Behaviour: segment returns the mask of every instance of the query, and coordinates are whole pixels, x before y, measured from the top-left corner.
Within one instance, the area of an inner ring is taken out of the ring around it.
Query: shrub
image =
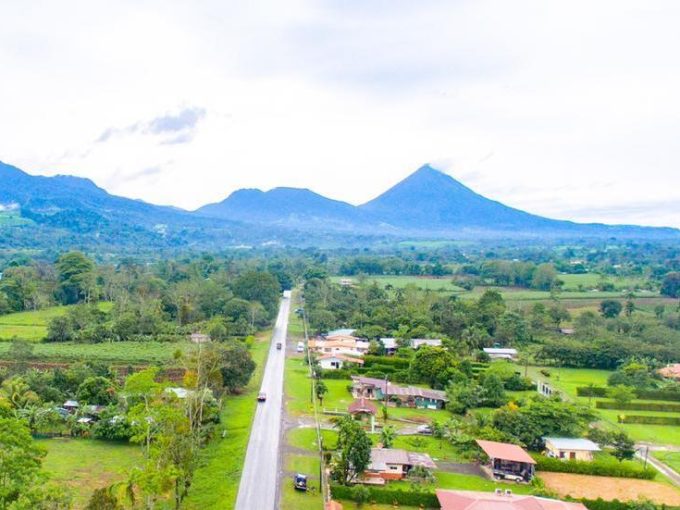
[[[652,390],[644,390],[636,389],[636,394],[638,399],[665,401],[676,401],[680,402],[680,392],[660,389]],[[583,386],[576,388],[577,395],[581,397],[607,397],[607,388],[598,386]]]
[[[427,508],[438,508],[439,504],[435,494],[428,492],[415,492],[399,490],[383,489],[373,487],[368,488],[369,496],[368,500],[380,504],[392,505],[394,504],[417,507],[421,506]],[[334,499],[338,499],[353,500],[354,491],[354,487],[350,487],[338,485],[331,485],[331,494]]]
[[[598,401],[596,404],[596,408],[601,409],[618,410],[641,411],[675,412],[680,412],[680,404],[673,403],[653,402],[630,402],[625,404],[609,401]]]
[[[593,386],[587,386],[583,387],[576,387],[577,396],[584,397],[607,397],[607,388],[603,387]]]
[[[628,424],[639,424],[662,425],[680,426],[680,417],[662,416],[631,415],[620,415],[617,417],[619,423]]]
[[[635,462],[622,462],[616,461],[610,458],[597,458],[591,462],[574,460],[562,460],[548,457],[541,455],[535,455],[534,458],[537,462],[536,469],[542,471],[582,474],[597,476],[603,476],[652,480],[656,475],[656,471],[652,469],[645,469]]]
[[[385,356],[379,356],[367,355],[363,358],[365,367],[372,367],[375,365],[388,365],[397,369],[408,369],[410,364],[410,359],[405,359],[393,356],[389,357]]]

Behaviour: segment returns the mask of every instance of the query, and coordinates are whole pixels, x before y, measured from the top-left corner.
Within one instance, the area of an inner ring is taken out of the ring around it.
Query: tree
[[[123,510],[123,508],[120,504],[117,497],[113,493],[109,487],[102,487],[104,488],[95,489],[84,510]]]
[[[316,395],[320,402],[322,403],[325,395],[328,391],[328,389],[324,381],[320,379],[318,379],[315,383],[315,389]]]
[[[562,322],[570,320],[571,316],[567,309],[563,306],[557,304],[549,308],[548,315],[553,324],[554,324],[555,328],[559,328]]]
[[[23,421],[15,418],[0,418],[0,508],[5,508],[15,501],[32,487],[39,476],[42,459],[46,452],[34,443],[29,430]]]
[[[622,310],[622,305],[619,301],[615,300],[605,300],[600,303],[600,307],[599,307],[601,315],[606,318],[615,318],[619,316]]]
[[[334,464],[333,475],[336,480],[345,485],[350,484],[358,474],[363,472],[370,462],[371,448],[371,442],[361,425],[349,416],[345,416],[336,422],[336,428],[338,429],[337,450],[337,455]]]
[[[56,268],[58,273],[59,283],[59,292],[62,304],[74,304],[84,301],[88,302],[95,297],[96,283],[95,266],[93,262],[82,253],[74,251],[63,254],[56,262]]]
[[[396,437],[396,432],[393,426],[387,425],[382,428],[380,437],[383,448],[392,448],[392,446]]]
[[[503,405],[507,402],[507,399],[504,388],[503,383],[498,375],[494,374],[490,374],[485,376],[482,384],[481,391],[483,405],[486,407],[499,407]]]
[[[424,382],[428,384],[432,387],[445,387],[449,380],[449,369],[454,365],[455,359],[449,351],[440,347],[424,347],[418,349],[410,365],[410,372],[414,380]]]
[[[106,406],[117,401],[116,389],[112,381],[104,377],[97,376],[85,379],[78,388],[77,393],[77,399],[91,405],[99,405]]]
[[[275,314],[278,304],[281,289],[278,281],[275,276],[267,272],[255,271],[249,271],[238,278],[233,285],[233,291],[236,296],[249,301],[256,301],[262,304],[271,318]]]
[[[251,376],[255,369],[256,365],[250,353],[242,343],[236,341],[232,341],[224,344],[221,350],[221,362],[220,371],[222,375],[222,383],[225,388],[232,393],[244,386],[249,382]]]
[[[610,442],[613,449],[612,455],[620,461],[629,460],[633,458],[636,451],[634,441],[624,432],[613,433]]]
[[[623,407],[630,402],[636,397],[636,393],[633,387],[622,385],[617,385],[607,389],[607,396],[612,399],[618,404]]]
[[[539,265],[538,265],[534,271],[531,281],[531,286],[534,288],[546,291],[551,289],[554,285],[557,277],[557,272],[553,264],[549,263],[544,263]]]
[[[51,319],[48,324],[46,341],[51,342],[66,342],[74,339],[74,335],[73,327],[69,318],[65,316],[58,316]]]
[[[660,293],[665,296],[673,298],[680,298],[680,272],[668,272],[664,278],[661,286]]]

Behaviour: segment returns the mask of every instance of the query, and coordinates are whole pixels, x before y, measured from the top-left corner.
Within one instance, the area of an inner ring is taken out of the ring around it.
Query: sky
[[[238,188],[305,187],[335,199],[357,204],[368,201],[428,162],[486,196],[537,214],[580,221],[680,226],[680,1],[585,1],[505,0],[245,1],[32,1],[0,4],[0,160],[40,175],[70,174],[87,177],[114,194],[191,209],[220,200]]]

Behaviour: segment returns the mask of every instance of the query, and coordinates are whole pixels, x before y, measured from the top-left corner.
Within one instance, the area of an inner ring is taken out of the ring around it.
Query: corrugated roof
[[[600,451],[600,447],[594,442],[584,438],[569,438],[549,437],[545,437],[544,440],[546,443],[550,442],[555,448],[563,450],[593,451]]]
[[[387,464],[407,465],[416,466],[422,466],[429,469],[436,469],[436,465],[428,454],[422,453],[409,452],[401,449],[373,448],[371,451],[370,463],[368,467],[369,470],[378,471],[386,470]]]
[[[409,396],[427,398],[434,400],[448,401],[445,391],[435,390],[410,386],[404,387],[387,382],[387,390],[385,390],[386,385],[385,380],[373,378],[357,376],[352,376],[353,381],[367,385],[372,385],[388,395],[403,396]]]
[[[587,510],[583,503],[575,503],[531,496],[510,494],[510,495],[469,491],[456,491],[437,489],[436,494],[442,510]]]
[[[476,440],[477,443],[487,455],[491,458],[506,460],[523,463],[536,464],[536,461],[524,450],[520,447],[513,444],[482,440]]]
[[[375,415],[377,412],[377,407],[371,402],[364,398],[360,398],[362,399],[354,400],[348,407],[348,412],[351,414],[363,413],[367,413]]]

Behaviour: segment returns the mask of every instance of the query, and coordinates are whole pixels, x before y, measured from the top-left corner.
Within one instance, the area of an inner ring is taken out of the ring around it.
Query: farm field
[[[250,434],[251,425],[257,405],[256,399],[261,383],[272,331],[260,333],[252,348],[252,355],[257,365],[249,383],[240,395],[225,398],[221,415],[221,423],[214,438],[201,453],[200,465],[195,471],[190,492],[181,507],[187,510],[202,510],[212,508],[233,508],[236,499]]]
[[[600,497],[606,500],[635,501],[641,499],[647,499],[657,503],[675,506],[680,505],[680,490],[670,485],[652,481],[621,478],[602,477],[562,473],[554,473],[542,472],[540,476],[547,488],[554,491],[561,497],[570,496],[576,498],[596,499]]]
[[[71,307],[69,306],[56,306],[34,311],[27,311],[4,315],[0,315],[0,340],[9,340],[15,337],[23,340],[36,342],[42,340],[47,334],[47,327],[50,320],[56,317],[66,314]],[[99,310],[108,311],[112,309],[112,304],[107,302],[98,303]]]
[[[547,382],[552,386],[561,391],[571,399],[594,406],[596,401],[601,399],[576,396],[576,387],[592,384],[596,386],[606,386],[610,371],[593,369],[583,369],[544,367],[529,367],[529,376],[534,380],[538,378]],[[625,431],[635,440],[659,444],[680,445],[680,434],[677,427],[665,425],[629,424],[617,424],[617,416],[625,412],[614,410],[597,409],[598,413],[608,426],[614,428],[619,428]],[[680,413],[648,411],[627,411],[628,414],[666,416],[679,416]],[[549,370],[551,375],[547,378],[538,372],[543,368]]]
[[[45,362],[66,362],[87,360],[126,364],[165,363],[172,361],[174,353],[178,350],[188,349],[192,344],[188,342],[173,343],[151,342],[120,342],[96,344],[70,343],[34,343],[32,355],[36,361]],[[0,342],[0,359],[6,359],[11,346],[10,342]]]
[[[50,479],[73,490],[74,494],[74,508],[79,509],[84,508],[94,489],[107,486],[119,481],[125,480],[129,471],[134,467],[142,462],[142,454],[139,446],[123,443],[84,439],[73,439],[55,438],[36,440],[37,444],[45,448],[48,452],[43,462],[44,470],[50,474]]]

